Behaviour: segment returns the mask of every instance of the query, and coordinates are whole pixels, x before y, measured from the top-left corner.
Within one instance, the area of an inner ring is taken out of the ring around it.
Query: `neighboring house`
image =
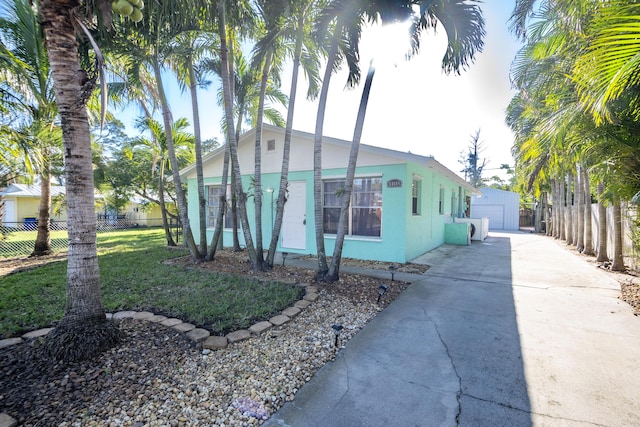
[[[343,250],[343,256],[352,258],[398,262],[407,262],[445,242],[445,224],[452,223],[454,217],[469,216],[471,195],[477,191],[457,175],[432,158],[361,144],[358,160],[351,205],[349,212],[349,227]],[[293,130],[291,146],[288,194],[278,251],[303,254],[316,254],[314,219],[313,162],[313,134]],[[322,167],[325,240],[327,255],[332,255],[339,216],[339,193],[344,181],[351,143],[347,141],[323,137]],[[281,167],[284,137],[284,129],[264,124],[262,138],[263,240],[268,247],[272,231]],[[208,219],[207,236],[211,240],[218,208],[224,151],[223,147],[204,157],[203,162]],[[244,189],[250,193],[254,166],[255,128],[241,136],[238,149]],[[188,182],[188,202],[190,222],[195,236],[199,233],[197,190],[195,164],[181,170],[181,175]],[[247,208],[252,230],[255,234],[255,208],[251,194],[248,195]],[[223,237],[225,246],[231,243],[230,221],[227,216]]]
[[[2,224],[11,227],[18,227],[23,226],[28,228],[35,227],[36,221],[39,215],[40,197],[40,185],[17,184],[13,183],[8,186],[4,191],[0,192],[0,197],[4,205],[2,220]],[[64,187],[51,185],[51,198],[64,194]],[[63,210],[59,216],[54,215],[50,216],[53,221],[67,221],[66,211]]]
[[[480,189],[481,194],[473,197],[471,201],[473,212],[473,216],[479,218],[485,217],[489,218],[489,230],[519,230],[519,207],[520,197],[518,193],[486,187]]]
[[[122,215],[131,223],[140,226],[150,226],[148,227],[162,226],[162,213],[159,205],[141,197],[134,195],[127,205],[119,214]],[[177,211],[174,203],[168,203],[167,208],[169,211],[175,214]]]
[[[0,198],[3,205],[2,216],[0,220],[3,225],[19,228],[34,229],[39,215],[40,195],[40,185],[10,184],[4,191],[0,192]],[[102,208],[97,208],[96,213],[100,219],[113,220],[114,224],[120,219],[124,219],[130,224],[141,226],[162,226],[162,218],[160,207],[154,203],[149,203],[140,197],[134,197],[118,215],[106,213]],[[63,206],[58,215],[51,215],[51,221],[56,222],[66,222],[67,218],[66,210]],[[65,194],[65,187],[51,185],[51,198]],[[171,202],[169,209],[173,212],[177,211]],[[96,194],[97,199],[104,196]]]

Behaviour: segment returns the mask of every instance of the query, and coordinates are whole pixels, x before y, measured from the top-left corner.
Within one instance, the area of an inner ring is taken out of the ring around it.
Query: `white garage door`
[[[504,205],[473,205],[472,217],[477,218],[489,217],[489,230],[504,230]]]

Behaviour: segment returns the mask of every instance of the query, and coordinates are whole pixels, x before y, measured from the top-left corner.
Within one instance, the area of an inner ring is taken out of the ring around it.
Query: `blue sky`
[[[420,54],[407,62],[402,59],[400,30],[374,28],[364,31],[361,47],[363,76],[370,59],[375,56],[376,72],[373,83],[361,143],[431,156],[457,173],[462,167],[459,163],[460,153],[468,147],[472,135],[479,129],[485,148],[481,155],[489,160],[488,168],[496,168],[505,163],[512,165],[511,148],[514,136],[504,123],[504,112],[513,94],[510,87],[509,74],[510,65],[519,47],[518,41],[508,30],[508,21],[515,0],[486,0],[481,5],[485,17],[487,33],[484,50],[471,67],[460,75],[445,75],[441,70],[441,60],[446,48],[445,30],[423,35]],[[333,75],[325,122],[324,135],[351,140],[362,88],[345,89],[346,70]],[[199,98],[203,138],[217,137],[222,140],[220,127],[221,109],[216,103],[217,81],[207,91],[201,91]],[[300,80],[294,122],[294,129],[314,132],[317,103],[307,101],[302,98],[306,92],[306,81]],[[175,83],[168,82],[167,91],[174,118],[185,117],[191,122],[191,107],[187,94],[181,94]],[[282,91],[288,95],[290,74],[288,69],[284,74]],[[484,177],[496,174],[505,175],[496,170],[487,170]],[[390,56],[385,52],[397,52]]]

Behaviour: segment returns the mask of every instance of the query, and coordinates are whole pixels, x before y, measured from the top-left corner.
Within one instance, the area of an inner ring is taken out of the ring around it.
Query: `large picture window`
[[[382,197],[382,178],[355,178],[348,214],[348,235],[355,236],[381,237]],[[337,234],[341,204],[343,199],[344,185],[344,179],[333,179],[323,181],[323,216],[324,232],[328,234]]]

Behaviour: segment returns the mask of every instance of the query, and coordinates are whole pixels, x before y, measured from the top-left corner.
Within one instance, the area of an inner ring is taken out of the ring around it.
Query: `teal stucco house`
[[[455,218],[470,216],[471,195],[477,192],[473,187],[433,158],[361,144],[349,215],[349,229],[343,249],[343,257],[394,262],[407,262],[445,243],[445,225],[453,223]],[[278,251],[302,254],[315,254],[313,178],[313,134],[294,130],[292,136],[288,193]],[[327,254],[332,254],[340,207],[340,190],[344,182],[351,142],[325,137],[322,150],[323,216]],[[284,129],[264,124],[262,137],[263,241],[269,243],[272,231],[281,168],[284,137]],[[204,157],[205,196],[207,204],[207,233],[209,240],[213,235],[220,194],[224,149],[220,148]],[[238,151],[244,189],[250,194],[254,166],[255,128],[241,135]],[[188,184],[188,201],[190,222],[195,236],[199,233],[197,193],[195,164],[181,170],[181,176]],[[226,215],[223,238],[226,247],[231,243],[231,215]],[[253,225],[256,209],[250,196],[247,203],[249,218]]]

